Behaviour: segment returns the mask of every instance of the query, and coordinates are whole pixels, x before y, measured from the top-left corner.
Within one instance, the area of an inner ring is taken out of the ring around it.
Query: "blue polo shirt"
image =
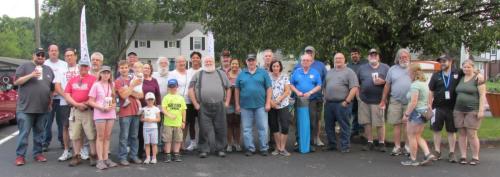
[[[268,72],[260,68],[256,69],[255,73],[251,74],[246,67],[241,72],[238,76],[235,83],[235,87],[240,89],[240,107],[242,108],[249,109],[260,108],[265,106],[266,96],[266,90],[272,86],[271,78],[270,78]]]
[[[305,93],[308,92],[317,86],[321,86],[322,83],[321,76],[317,70],[311,67],[307,74],[304,72],[303,68],[297,68],[293,73],[291,77],[290,83],[301,92]],[[321,96],[317,94],[314,94],[308,99],[312,100],[319,99],[322,97]]]
[[[315,59],[315,61],[311,64],[311,68],[316,70],[319,73],[322,83],[324,80],[327,72],[325,64],[317,59]],[[318,91],[311,96],[311,100],[315,100],[322,99],[323,96],[321,91]],[[295,71],[300,68],[301,68],[301,65],[299,61],[294,67],[294,71]]]

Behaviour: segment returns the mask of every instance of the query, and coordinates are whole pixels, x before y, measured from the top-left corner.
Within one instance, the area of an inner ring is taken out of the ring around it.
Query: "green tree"
[[[113,1],[91,0],[47,0],[43,6],[42,23],[42,45],[47,45],[53,43],[59,44],[62,48],[71,47],[79,49],[80,43],[79,29],[80,25],[80,15],[83,5],[86,5],[87,34],[89,48],[89,52],[100,51],[105,55],[105,63],[110,64],[114,64],[120,59],[124,58],[127,47],[130,45],[133,34],[128,39],[126,32],[129,26],[134,29],[137,29],[139,23],[143,21],[150,21],[155,8],[155,0],[127,0]]]
[[[2,17],[0,17],[0,56],[29,59],[31,58],[31,53],[35,46],[34,43],[34,34],[33,30],[34,28],[34,24],[33,19],[24,17],[18,18],[11,18],[5,15]]]
[[[462,43],[474,49],[484,50],[496,44],[500,39],[500,24],[495,20],[499,18],[500,0],[457,0],[437,1],[415,0],[312,0],[207,0],[198,2],[202,7],[191,10],[201,10],[201,14],[205,14],[207,18],[202,18],[202,22],[215,33],[216,44],[217,48],[229,48],[239,53],[245,53],[265,48],[282,49],[286,52],[297,54],[307,45],[313,45],[319,52],[319,57],[325,59],[331,59],[334,51],[347,51],[352,47],[358,47],[365,51],[371,48],[378,48],[381,52],[382,60],[387,63],[392,63],[395,53],[399,48],[408,47],[414,50],[419,50],[429,54],[435,54],[459,47]],[[184,4],[193,4],[194,0],[184,0]]]

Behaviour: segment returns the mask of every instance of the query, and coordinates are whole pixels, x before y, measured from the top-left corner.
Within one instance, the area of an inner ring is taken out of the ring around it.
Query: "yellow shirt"
[[[182,125],[182,118],[183,120],[182,114],[187,108],[186,109],[186,105],[185,101],[183,97],[177,94],[172,94],[168,93],[162,100],[161,106],[166,109],[168,113],[175,115],[175,119],[168,118],[170,117],[165,116],[163,123],[165,126],[176,127],[181,127]]]

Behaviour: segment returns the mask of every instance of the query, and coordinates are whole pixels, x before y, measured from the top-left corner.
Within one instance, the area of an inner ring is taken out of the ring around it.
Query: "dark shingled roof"
[[[200,23],[194,22],[186,22],[184,27],[178,32],[173,34],[174,27],[174,23],[161,23],[146,22],[140,24],[133,39],[150,40],[176,40],[181,39],[190,33],[197,29],[204,33],[203,27]],[[132,33],[133,27],[131,24],[127,30],[127,36]]]

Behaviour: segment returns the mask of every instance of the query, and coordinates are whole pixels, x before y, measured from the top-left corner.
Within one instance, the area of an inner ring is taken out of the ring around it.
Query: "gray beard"
[[[160,73],[160,76],[164,77],[168,75],[169,71],[168,68],[160,68],[159,75]]]
[[[212,67],[204,67],[204,71],[209,72],[214,72],[215,70],[215,66],[210,66]]]

